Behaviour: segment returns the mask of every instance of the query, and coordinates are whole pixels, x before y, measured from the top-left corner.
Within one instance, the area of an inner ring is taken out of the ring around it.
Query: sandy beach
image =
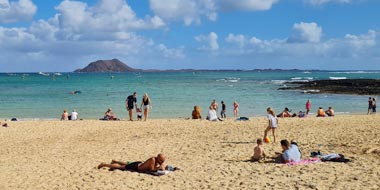
[[[264,117],[253,118],[249,121],[235,121],[231,118],[224,122],[216,122],[173,119],[156,119],[143,122],[85,120],[81,121],[28,121],[8,122],[10,128],[0,128],[0,190],[15,189],[151,189],[317,189],[380,189],[380,178],[380,115],[347,115],[331,118],[317,118],[311,117],[303,119],[293,118],[279,119],[278,142],[264,145],[265,151],[271,155],[280,150],[279,139],[293,139],[297,141],[303,154],[303,158],[308,158],[311,151],[320,151],[324,153],[341,153],[352,161],[348,163],[327,162],[304,165],[290,166],[267,162],[269,163],[246,162],[250,157],[257,138],[262,137],[267,121]],[[144,160],[160,152],[167,154],[167,163],[182,169],[160,177],[124,171],[110,171],[106,169],[95,169],[100,162],[109,162],[113,159],[128,161]]]

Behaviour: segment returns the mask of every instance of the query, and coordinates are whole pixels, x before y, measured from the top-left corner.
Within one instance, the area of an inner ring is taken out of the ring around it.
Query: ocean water
[[[376,71],[368,72],[361,71],[325,72],[280,71],[276,72],[239,71],[233,72],[210,72],[132,73],[63,73],[59,76],[55,76],[52,72],[48,77],[37,73],[19,74],[0,74],[0,118],[9,119],[14,117],[24,119],[58,119],[65,108],[70,112],[75,108],[78,112],[80,118],[89,119],[101,118],[108,107],[112,108],[117,117],[125,119],[128,115],[124,105],[126,97],[136,91],[138,95],[137,99],[140,106],[143,93],[148,93],[152,101],[153,108],[150,113],[151,118],[169,118],[190,117],[194,105],[201,105],[203,117],[207,115],[208,107],[214,98],[219,104],[223,100],[227,106],[227,117],[233,115],[232,106],[234,99],[240,103],[240,116],[263,116],[267,107],[273,107],[278,114],[285,106],[296,112],[300,110],[305,110],[305,103],[309,98],[312,102],[312,112],[316,112],[319,106],[326,108],[331,105],[338,114],[357,113],[366,113],[368,96],[325,94],[305,94],[299,91],[279,91],[278,88],[283,86],[285,81],[326,79],[330,77],[367,78],[380,79],[380,72]],[[69,94],[73,91],[81,91],[81,94]]]

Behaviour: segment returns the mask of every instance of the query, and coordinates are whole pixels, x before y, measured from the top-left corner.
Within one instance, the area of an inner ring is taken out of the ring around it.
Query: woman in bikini
[[[149,109],[152,109],[152,106],[151,101],[147,93],[145,93],[142,99],[142,102],[140,108],[140,110],[142,106],[143,107],[144,113],[144,121],[146,121],[148,117],[149,113]]]
[[[239,105],[237,101],[234,101],[233,106],[234,110],[233,108],[234,116],[234,117],[238,117]]]

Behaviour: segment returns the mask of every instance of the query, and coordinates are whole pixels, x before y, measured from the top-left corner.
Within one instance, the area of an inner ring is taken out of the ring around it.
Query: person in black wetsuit
[[[137,94],[135,91],[133,94],[127,97],[126,102],[126,109],[128,110],[129,114],[130,121],[133,121],[133,110],[136,106],[137,109],[137,101],[136,96],[137,98]]]

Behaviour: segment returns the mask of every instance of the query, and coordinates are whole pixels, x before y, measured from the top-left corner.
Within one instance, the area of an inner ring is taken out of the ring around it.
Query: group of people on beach
[[[68,113],[66,109],[64,110],[63,111],[63,112],[61,116],[61,120],[78,120],[78,113],[75,108],[74,110],[73,110],[70,115]]]
[[[373,96],[372,98],[370,97],[369,96],[368,103],[368,110],[367,114],[375,114],[376,112],[376,100]]]
[[[283,118],[290,117],[297,117],[301,118],[306,117],[309,115],[311,108],[311,102],[309,98],[306,103],[306,112],[303,112],[302,110],[297,113],[291,113],[291,109],[290,111],[289,108],[285,107],[283,111],[279,114],[276,116],[279,117]],[[322,117],[331,116],[329,117],[335,116],[335,112],[331,106],[327,109],[329,110],[324,110],[323,107],[319,107],[319,108],[317,111],[317,117]]]
[[[216,100],[214,99],[209,107],[209,109],[208,114],[206,119],[210,121],[222,121],[227,118],[226,113],[226,105],[224,101],[221,101],[222,108],[220,114],[221,117],[219,117],[218,118],[217,113],[219,106]],[[193,110],[192,113],[192,119],[201,119],[201,108],[197,105],[195,105]],[[234,101],[233,104],[233,109],[234,117],[238,117],[239,107],[239,105],[237,101]]]
[[[142,120],[142,109],[144,112],[144,121],[146,121],[149,115],[149,110],[152,109],[152,103],[147,93],[144,93],[141,103],[140,107],[137,106],[137,94],[135,91],[134,93],[126,98],[126,108],[129,114],[129,120],[132,121],[133,121],[133,112],[136,111],[137,115],[137,120]]]
[[[148,118],[149,114],[149,110],[152,109],[152,105],[151,100],[146,92],[144,95],[140,106],[141,107],[138,107],[137,102],[137,94],[135,91],[134,93],[126,98],[125,102],[126,108],[128,112],[130,122],[131,121],[133,121],[133,115],[135,111],[136,113],[138,122],[139,121],[141,121],[143,116],[142,111],[143,109],[144,111],[144,120],[145,122]],[[108,109],[105,113],[103,120],[120,120],[120,119],[116,117],[114,113],[111,110],[111,108],[108,108]]]
[[[140,107],[137,106],[137,94],[135,91],[134,93],[126,98],[125,102],[126,108],[128,112],[130,121],[133,121],[133,113],[136,112],[137,116],[137,120],[142,120],[143,115],[144,113],[144,120],[145,122],[148,118],[149,114],[149,110],[152,109],[152,103],[147,93],[144,94]],[[65,109],[62,114],[61,116],[61,120],[78,120],[78,112],[74,109],[70,115],[68,113],[66,109]],[[112,110],[112,108],[108,108],[105,113],[102,119],[100,120],[120,120],[120,119],[116,117],[115,113]]]
[[[253,154],[251,158],[252,161],[259,161],[266,158],[266,154],[264,150],[263,143],[263,139],[267,143],[271,142],[270,141],[268,136],[268,132],[272,130],[273,142],[276,143],[276,130],[278,126],[278,120],[277,116],[274,111],[271,107],[267,107],[267,114],[268,124],[265,130],[264,131],[264,136],[262,140],[261,138],[257,139],[257,145],[254,149]],[[279,155],[276,157],[274,157],[275,161],[278,162],[283,163],[296,162],[300,161],[301,157],[301,152],[299,151],[298,144],[294,141],[292,140],[290,144],[288,140],[281,140],[281,142],[282,152],[277,152],[275,153]]]

